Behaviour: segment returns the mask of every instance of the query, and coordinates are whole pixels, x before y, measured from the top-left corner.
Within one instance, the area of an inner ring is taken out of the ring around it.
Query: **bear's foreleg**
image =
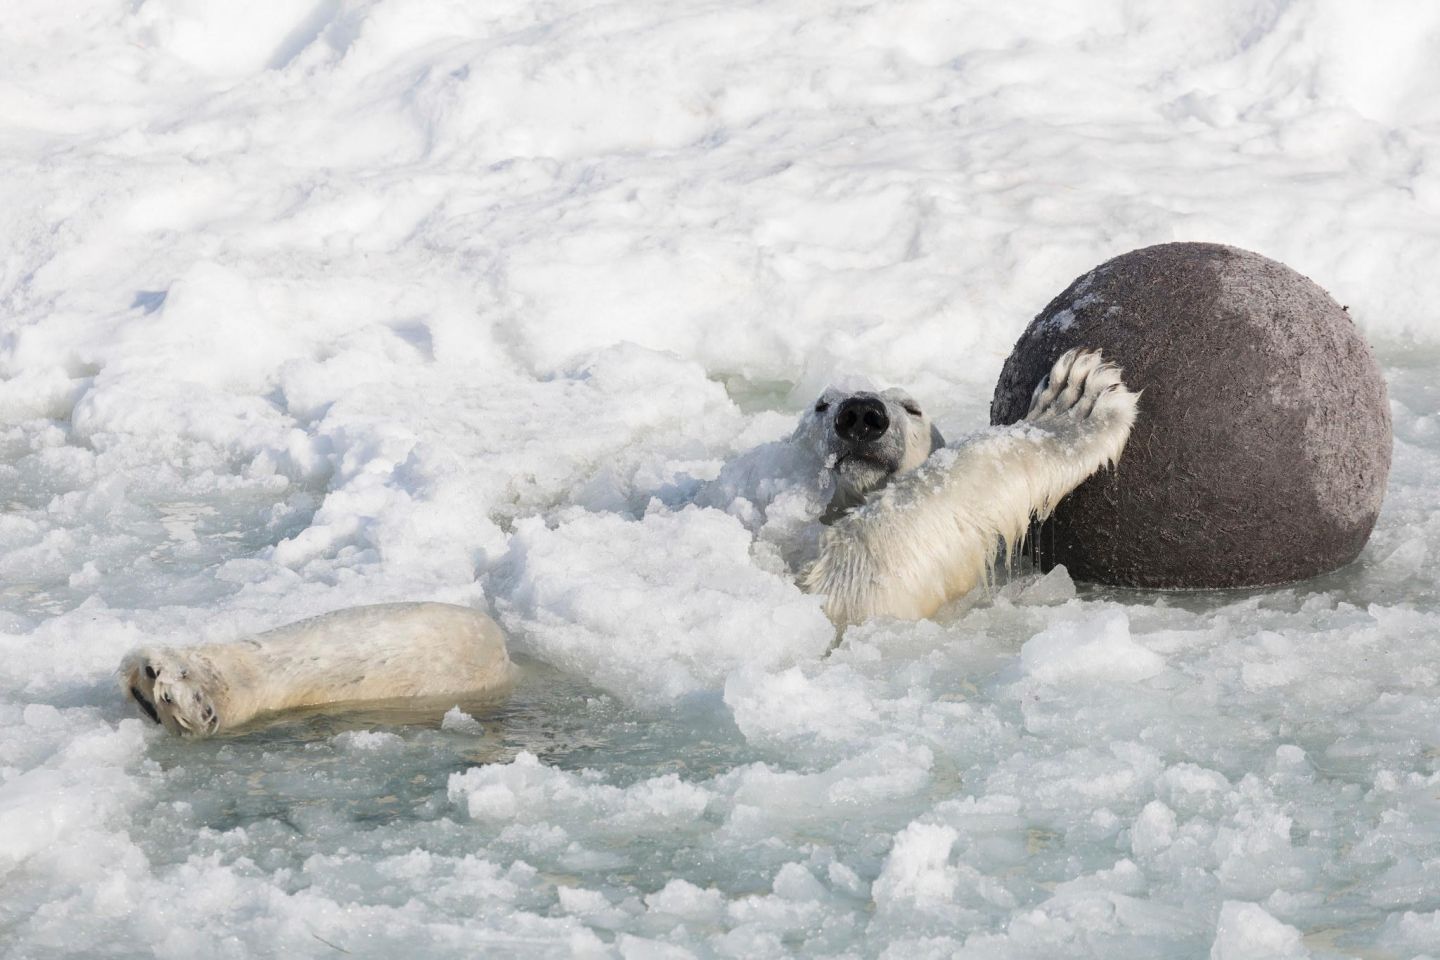
[[[1139,396],[1122,385],[1119,367],[1104,362],[1097,351],[1072,350],[1060,358],[1036,389],[1028,418],[1017,424],[983,431],[936,453],[922,466],[899,478],[823,532],[818,558],[801,581],[807,590],[826,595],[826,613],[838,624],[856,623],[880,615],[916,620],[933,614],[945,601],[962,595],[990,577],[998,546],[1010,551],[1021,540],[1032,518],[1048,516],[1059,501],[1094,472],[1118,460],[1136,417]]]
[[[263,714],[322,704],[426,697],[461,696],[504,692],[514,679],[502,632],[490,617],[471,608],[439,603],[399,603],[345,609],[283,627],[237,642],[177,648],[148,648],[135,651],[122,662],[119,679],[123,691],[145,716],[181,736],[206,736],[237,727]]]

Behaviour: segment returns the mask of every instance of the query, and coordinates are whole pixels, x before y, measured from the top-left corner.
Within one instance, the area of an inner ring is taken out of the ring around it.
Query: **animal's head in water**
[[[945,442],[919,403],[902,389],[893,388],[879,392],[845,390],[830,386],[803,417],[795,439],[810,443],[834,481],[834,493],[825,519],[831,519],[863,502],[866,496],[884,486],[892,477],[915,469]]]

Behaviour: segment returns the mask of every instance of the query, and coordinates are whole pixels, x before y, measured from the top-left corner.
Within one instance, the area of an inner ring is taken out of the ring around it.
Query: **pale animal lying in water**
[[[500,628],[489,616],[467,607],[438,603],[397,603],[344,609],[292,624],[239,641],[178,648],[143,648],[127,655],[120,668],[121,687],[143,714],[178,735],[205,736],[238,727],[262,715],[308,706],[412,698],[503,696],[513,684],[515,672]]]
[[[1028,417],[1014,426],[985,430],[946,448],[917,403],[902,391],[846,394],[828,390],[802,420],[790,442],[807,445],[832,476],[834,490],[816,558],[800,579],[806,590],[826,596],[825,611],[838,626],[875,617],[922,618],[985,581],[999,546],[1013,550],[1034,517],[1043,517],[1082,480],[1119,458],[1137,413],[1138,395],[1124,388],[1118,368],[1102,362],[1098,352],[1070,351],[1036,388]],[[403,698],[503,696],[515,680],[503,633],[490,617],[471,608],[435,603],[403,603],[345,609],[232,643],[135,651],[121,664],[121,688],[145,715],[177,735],[206,736],[241,726],[261,715],[304,707]]]

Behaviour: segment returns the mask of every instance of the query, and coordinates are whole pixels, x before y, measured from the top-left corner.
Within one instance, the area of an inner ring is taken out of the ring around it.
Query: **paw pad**
[[[174,662],[181,655],[172,650],[153,653],[138,653],[128,658],[122,666],[122,688],[145,717],[179,735],[204,736],[215,732],[219,725],[219,717],[207,691],[190,668]],[[207,675],[201,670],[200,677]]]

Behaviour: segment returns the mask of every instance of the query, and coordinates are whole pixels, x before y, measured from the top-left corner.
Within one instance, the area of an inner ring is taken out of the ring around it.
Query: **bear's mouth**
[[[834,469],[838,471],[849,465],[863,465],[889,473],[893,471],[893,467],[888,461],[876,454],[863,452],[850,452],[840,455],[835,462]]]
[[[154,706],[135,685],[130,685],[129,690],[131,695],[146,716],[155,723],[159,724],[162,722]]]

